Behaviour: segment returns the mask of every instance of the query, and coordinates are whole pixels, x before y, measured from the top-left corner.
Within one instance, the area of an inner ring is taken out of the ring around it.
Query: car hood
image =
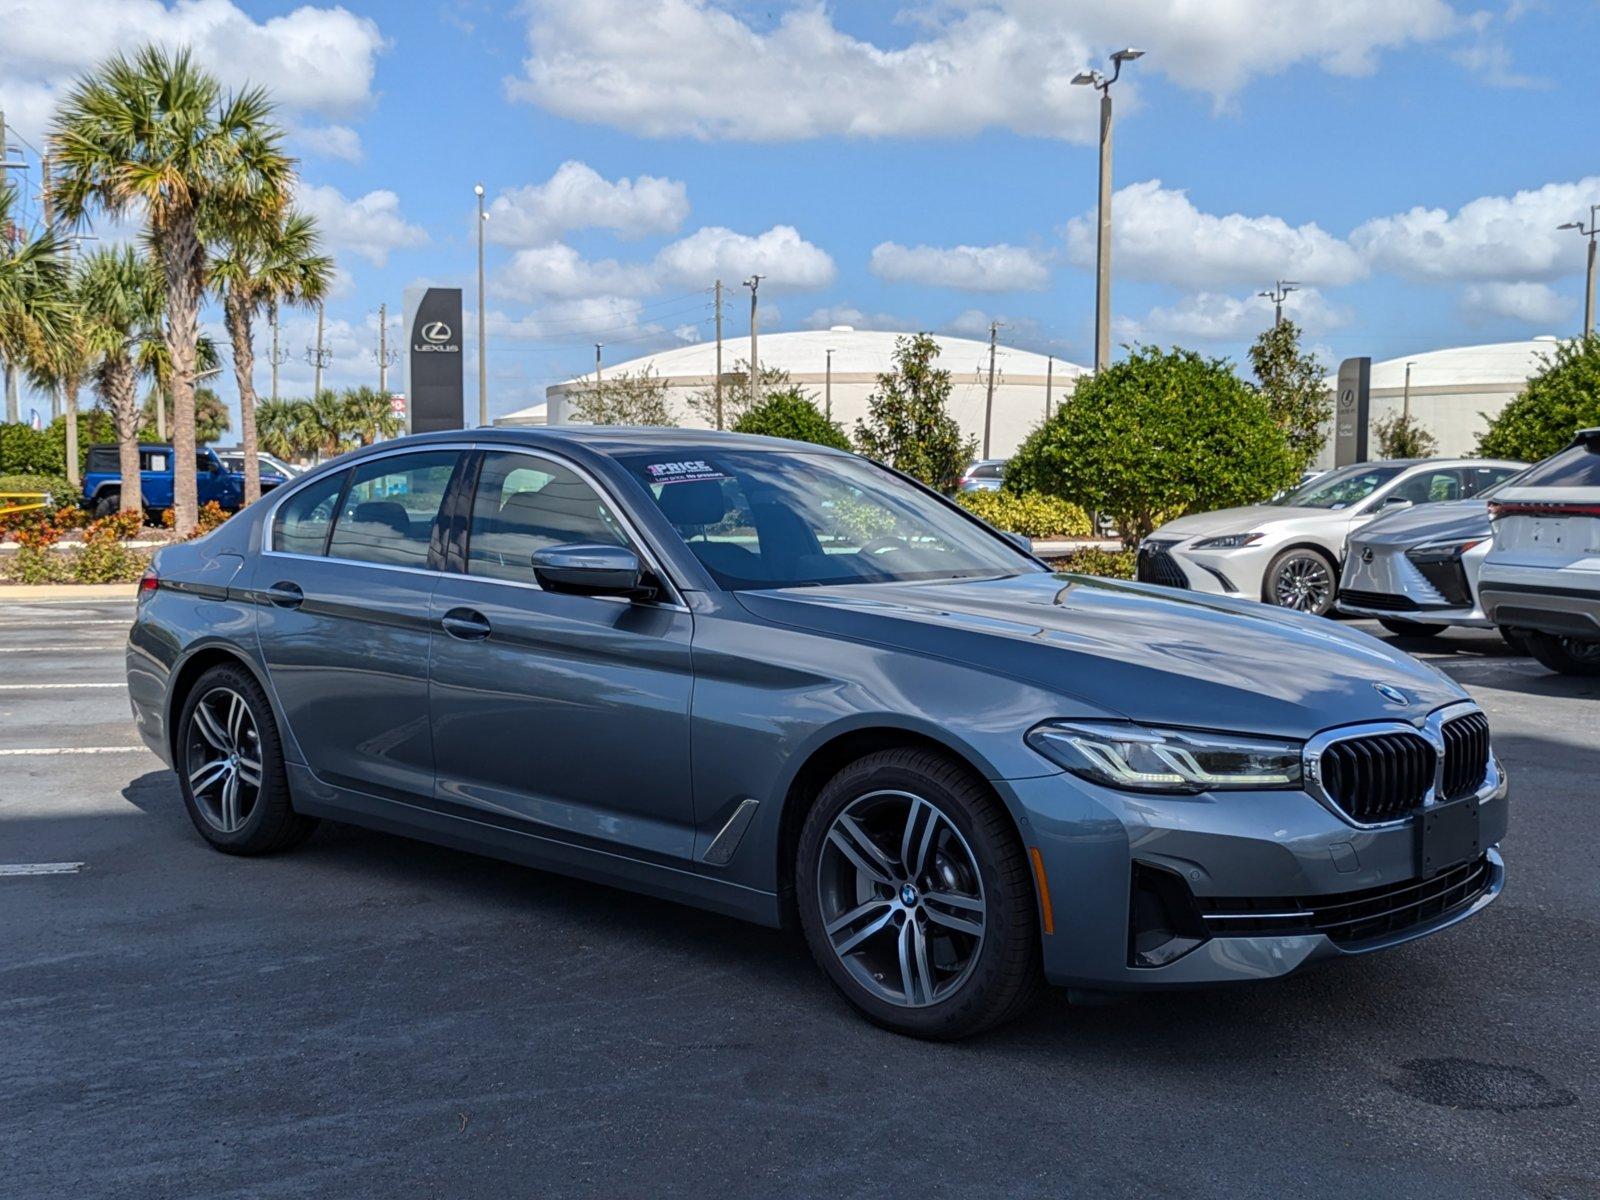
[[[737,593],[743,607],[766,620],[823,634],[955,661],[1056,692],[1078,702],[1078,716],[1084,706],[1143,722],[1303,738],[1330,726],[1377,719],[1414,719],[1467,695],[1447,677],[1384,642],[1327,620],[1248,602],[1083,576],[1042,573],[990,580],[800,588]],[[1401,689],[1408,702],[1394,705],[1375,690],[1379,682]]]
[[[1155,539],[1178,539],[1257,531],[1270,524],[1286,521],[1319,523],[1324,520],[1335,523],[1350,516],[1349,509],[1333,510],[1302,507],[1255,505],[1218,510],[1181,517],[1162,526],[1149,536]]]
[[[1458,501],[1437,502],[1381,515],[1361,528],[1351,541],[1373,545],[1414,545],[1422,542],[1452,538],[1488,537],[1492,533],[1486,500],[1467,499]]]

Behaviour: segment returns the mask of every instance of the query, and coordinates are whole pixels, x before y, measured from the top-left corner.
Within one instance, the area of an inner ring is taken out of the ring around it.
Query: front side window
[[[319,556],[323,554],[336,506],[348,475],[346,471],[332,474],[307,485],[287,498],[277,509],[272,528],[272,549],[279,552]]]
[[[534,552],[550,546],[577,544],[628,545],[628,540],[613,513],[597,491],[568,468],[549,460],[511,452],[496,451],[485,454],[474,499],[469,535],[467,571],[472,575],[525,583],[536,583],[531,562]]]
[[[618,460],[642,483],[670,523],[719,584],[732,590],[839,584],[1008,576],[1042,570],[1030,558],[956,509],[864,459],[844,456],[770,451],[693,451],[680,454],[659,453],[622,455]]]
[[[1418,472],[1402,481],[1385,500],[1404,499],[1415,505],[1460,499],[1462,491],[1460,475],[1456,469],[1438,469]]]
[[[328,552],[331,557],[388,565],[426,568],[433,528],[460,453],[456,451],[432,451],[376,459],[355,466],[347,494],[340,508]]]
[[[1380,465],[1358,464],[1321,475],[1291,492],[1280,501],[1281,505],[1336,510],[1351,507],[1363,501],[1406,468],[1399,465]]]

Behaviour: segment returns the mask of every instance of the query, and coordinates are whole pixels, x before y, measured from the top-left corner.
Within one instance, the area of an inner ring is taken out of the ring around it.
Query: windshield
[[[1407,468],[1404,464],[1356,464],[1323,474],[1287,494],[1278,503],[1285,506],[1331,509],[1342,509],[1358,504]]]
[[[644,487],[718,584],[732,590],[1003,576],[1043,570],[1037,563],[958,510],[864,459],[831,455],[764,451],[675,450],[618,457]]]

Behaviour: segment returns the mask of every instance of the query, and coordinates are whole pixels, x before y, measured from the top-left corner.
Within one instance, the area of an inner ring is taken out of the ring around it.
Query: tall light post
[[[1126,47],[1112,54],[1113,72],[1109,78],[1092,69],[1082,71],[1071,80],[1072,84],[1092,86],[1101,92],[1100,116],[1098,225],[1096,267],[1095,370],[1099,371],[1109,364],[1110,354],[1111,214],[1112,186],[1112,137],[1113,113],[1110,89],[1120,76],[1123,64],[1143,57],[1144,51]]]
[[[1297,281],[1280,280],[1275,281],[1274,287],[1269,290],[1258,293],[1258,296],[1271,300],[1274,306],[1274,329],[1282,325],[1282,311],[1283,303],[1288,294],[1300,290]]]
[[[750,401],[748,406],[752,408],[760,403],[759,390],[760,375],[758,357],[758,300],[757,295],[760,281],[766,276],[754,273],[749,279],[743,281],[743,286],[750,288],[751,298],[750,323],[750,352],[749,375]]]
[[[474,189],[477,200],[477,298],[478,352],[479,427],[488,426],[488,401],[487,390],[484,230],[487,217],[484,208],[484,187],[480,182]]]
[[[1581,221],[1565,223],[1557,227],[1562,230],[1573,229],[1587,237],[1588,241],[1583,334],[1587,338],[1594,333],[1594,315],[1596,290],[1596,250],[1597,214],[1600,210],[1600,204],[1591,204],[1588,226]]]

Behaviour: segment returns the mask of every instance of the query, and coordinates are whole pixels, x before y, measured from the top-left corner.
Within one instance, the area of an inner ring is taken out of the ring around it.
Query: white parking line
[[[54,628],[65,628],[94,625],[118,625],[131,628],[133,618],[96,618],[68,619],[54,619],[44,622],[37,620],[0,620],[0,629],[24,629],[34,627],[42,623],[47,623]]]
[[[127,686],[125,681],[111,682],[53,683],[29,684],[0,684],[0,692],[15,692],[41,690],[69,690],[123,688]]]
[[[82,862],[64,862],[60,863],[0,864],[0,877],[11,876],[29,876],[63,874],[72,874],[81,871],[86,864]]]
[[[41,653],[71,653],[113,650],[120,650],[125,646],[125,642],[119,641],[110,643],[59,644],[32,646],[0,647],[0,654]]]
[[[149,752],[144,745],[130,746],[90,747],[62,747],[14,748],[0,749],[0,757],[53,756],[76,755],[93,755]]]

